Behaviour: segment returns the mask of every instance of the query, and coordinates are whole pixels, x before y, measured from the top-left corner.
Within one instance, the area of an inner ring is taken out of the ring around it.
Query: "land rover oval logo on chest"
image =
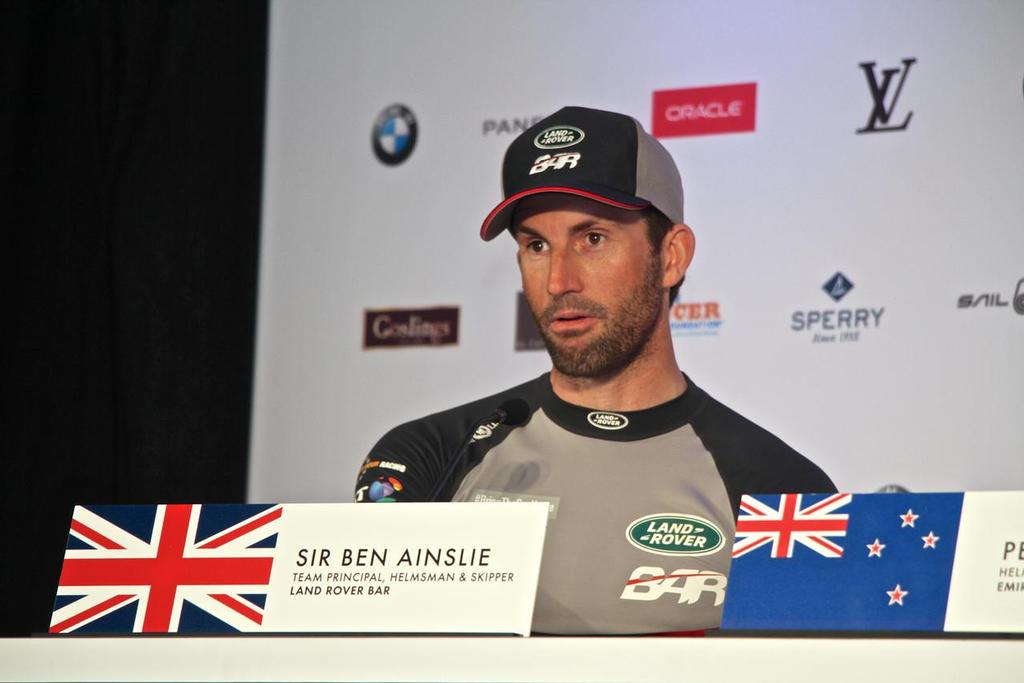
[[[724,539],[723,534],[717,526],[708,520],[698,516],[669,513],[660,513],[643,517],[632,522],[626,532],[627,538],[632,545],[644,551],[662,555],[677,556],[696,556],[712,554],[723,547]]]
[[[594,411],[587,414],[587,421],[593,426],[600,429],[609,430],[619,430],[625,428],[629,423],[628,418],[623,415],[617,413],[602,411]]]

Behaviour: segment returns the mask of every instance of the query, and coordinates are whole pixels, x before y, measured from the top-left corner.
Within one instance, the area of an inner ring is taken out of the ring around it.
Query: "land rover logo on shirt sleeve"
[[[535,146],[541,149],[559,149],[569,147],[577,144],[584,139],[585,135],[584,131],[574,126],[553,126],[543,130],[535,137],[534,142]]]
[[[662,555],[675,556],[698,556],[711,554],[718,551],[723,546],[724,540],[723,534],[717,526],[708,520],[698,516],[669,513],[660,513],[643,517],[632,522],[626,532],[627,538],[632,545],[644,551]]]
[[[587,421],[593,426],[600,429],[609,430],[619,430],[625,428],[629,422],[628,418],[623,415],[617,413],[602,411],[594,411],[587,414]]]

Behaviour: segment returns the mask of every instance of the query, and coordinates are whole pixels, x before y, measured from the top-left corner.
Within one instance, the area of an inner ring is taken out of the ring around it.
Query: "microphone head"
[[[518,398],[505,400],[498,408],[499,418],[499,422],[513,427],[517,427],[525,423],[530,416],[531,412],[530,406],[525,400]]]

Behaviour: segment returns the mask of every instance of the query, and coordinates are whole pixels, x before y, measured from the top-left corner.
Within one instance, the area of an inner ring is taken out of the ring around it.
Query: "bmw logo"
[[[387,165],[396,165],[405,161],[411,154],[415,146],[417,135],[417,125],[415,117],[410,109],[400,104],[394,104],[384,109],[377,117],[373,127],[372,140],[374,153],[381,162]]]

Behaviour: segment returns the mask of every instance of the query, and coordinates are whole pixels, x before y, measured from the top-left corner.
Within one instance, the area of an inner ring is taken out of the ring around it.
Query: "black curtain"
[[[3,522],[7,532],[0,553],[0,636],[46,631],[74,503],[243,502],[245,493],[253,359],[268,13],[266,0],[125,1],[103,0],[30,0],[0,7],[0,208],[3,323],[0,344],[0,433]]]

